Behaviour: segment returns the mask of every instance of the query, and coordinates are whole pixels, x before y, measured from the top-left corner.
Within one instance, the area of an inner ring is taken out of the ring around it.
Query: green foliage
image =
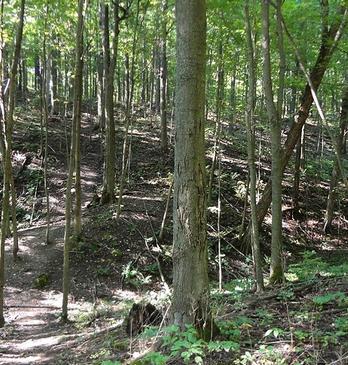
[[[331,177],[333,166],[333,162],[332,160],[324,159],[320,160],[316,159],[312,159],[307,162],[305,172],[307,176],[321,180],[324,180],[329,181]]]
[[[336,264],[331,264],[324,261],[313,251],[305,251],[302,255],[302,260],[298,263],[289,265],[288,273],[295,275],[299,280],[310,280],[315,279],[316,275],[320,274],[322,276],[346,276],[348,272],[348,263],[344,262],[338,265]]]
[[[202,339],[198,339],[196,329],[192,326],[187,326],[187,330],[182,333],[176,325],[168,327],[167,332],[163,339],[163,346],[169,347],[170,349],[171,356],[177,356],[179,353],[183,359],[187,363],[193,359],[196,364],[202,364],[203,362],[204,351],[206,344]]]
[[[294,291],[289,287],[285,288],[282,288],[279,292],[277,296],[277,298],[283,301],[288,301],[294,299],[295,295]]]
[[[146,276],[143,275],[137,268],[133,267],[133,262],[131,261],[124,266],[122,271],[122,275],[124,282],[131,285],[135,287],[139,287],[143,285],[149,284],[151,281],[151,277],[150,275]]]
[[[185,364],[203,364],[206,354],[210,353],[226,351],[226,352],[239,350],[239,343],[233,340],[219,341],[214,341],[206,342],[198,338],[196,329],[190,325],[186,325],[186,331],[180,331],[177,325],[172,325],[164,328],[162,339],[162,349],[169,355],[164,355],[158,352],[149,353],[144,359],[145,362],[141,363],[155,365],[160,364],[165,364],[169,361],[172,361],[179,356]],[[152,329],[147,335],[155,333]]]
[[[235,321],[224,321],[218,324],[222,335],[226,338],[230,339],[239,340],[241,333],[241,331]]]
[[[313,297],[312,301],[313,299],[314,304],[321,306],[333,302],[343,303],[342,302],[347,299],[345,293],[341,292],[330,292],[332,293],[328,293],[321,295]]]
[[[277,349],[272,346],[261,345],[258,351],[251,353],[250,351],[246,351],[243,355],[241,355],[239,359],[235,360],[233,364],[240,365],[248,365],[252,364],[265,365],[283,365],[287,364],[287,361],[283,354]]]
[[[256,312],[255,312],[258,317],[258,323],[260,323],[262,325],[266,325],[270,324],[273,320],[273,314],[265,309],[261,308],[260,309],[256,309]]]
[[[90,326],[93,322],[99,318],[113,317],[115,313],[110,305],[107,301],[101,301],[98,305],[93,307],[89,309],[86,309],[79,311],[74,319],[76,327],[80,329]],[[110,340],[106,347],[110,348],[114,348],[114,346],[110,346]],[[114,339],[111,340],[114,342]]]
[[[347,336],[348,334],[348,315],[340,317],[336,319],[335,320],[334,325],[336,330],[335,332],[337,336]]]
[[[33,195],[36,188],[38,184],[41,184],[43,180],[43,174],[42,170],[34,169],[26,169],[25,171],[24,169],[23,175],[28,179],[28,183],[27,188],[31,195]]]
[[[231,341],[212,341],[208,343],[208,348],[209,352],[216,352],[227,351],[225,352],[234,351],[238,351],[239,349],[239,345],[237,342]]]
[[[145,364],[154,365],[165,365],[169,359],[170,357],[166,355],[164,355],[158,352],[151,352],[146,355],[141,363],[145,365]]]
[[[33,283],[33,287],[37,289],[42,289],[48,285],[49,283],[49,278],[48,274],[44,273],[35,278]]]
[[[236,300],[240,300],[246,293],[250,291],[253,285],[253,280],[249,278],[244,278],[240,279],[235,279],[225,284],[225,289],[231,292],[231,294],[232,298]],[[250,264],[251,262],[251,257],[250,259]]]
[[[293,332],[293,333],[296,339],[297,339],[302,342],[309,339],[311,335],[312,334],[308,332],[303,330],[298,329]]]
[[[26,209],[19,205],[17,205],[16,208],[16,215],[17,221],[29,221],[31,217],[31,215]],[[11,219],[12,218],[12,214],[10,214]]]
[[[280,328],[274,327],[269,329],[265,332],[264,337],[275,337],[273,338],[283,337],[285,333],[285,331],[284,330]]]

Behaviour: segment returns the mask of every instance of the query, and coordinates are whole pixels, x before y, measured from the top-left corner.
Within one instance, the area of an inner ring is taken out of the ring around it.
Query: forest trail
[[[21,260],[13,264],[9,252],[7,256],[8,284],[5,291],[6,299],[6,313],[7,324],[1,335],[0,348],[0,364],[75,364],[74,358],[80,354],[79,346],[83,347],[87,340],[99,334],[94,328],[84,329],[79,328],[72,323],[62,324],[60,320],[62,297],[61,291],[56,289],[50,290],[44,290],[33,287],[33,281],[43,273],[48,273],[49,280],[56,280],[52,285],[57,288],[61,281],[61,260],[63,249],[63,242],[64,226],[62,222],[52,227],[52,234],[55,238],[55,242],[47,246],[43,244],[45,237],[45,227],[37,227],[20,233],[21,251]],[[74,317],[84,310],[88,311],[93,306],[92,302],[81,300],[76,301],[72,297],[69,303],[69,316]],[[122,320],[115,325],[101,329],[103,333],[121,326]]]
[[[7,324],[0,334],[0,364],[67,364],[72,362],[63,359],[69,355],[68,347],[76,346],[76,341],[89,335],[88,331],[81,331],[71,324],[61,325],[60,320],[62,297],[61,287],[62,283],[62,275],[64,224],[64,216],[61,209],[64,204],[64,191],[53,188],[51,194],[52,225],[50,231],[50,244],[45,245],[46,225],[42,224],[25,229],[19,230],[19,260],[13,263],[12,252],[12,241],[8,240],[6,250],[6,258],[5,317]],[[93,124],[84,119],[82,126],[82,147],[85,151],[81,164],[82,180],[82,204],[84,217],[86,213],[85,207],[92,198],[96,187],[100,181],[98,161],[99,161],[97,137],[93,137]],[[69,304],[70,315],[74,316],[75,312],[92,306],[91,302],[81,300],[76,301],[71,296]],[[52,169],[52,185],[65,186],[65,182],[61,178],[63,161],[57,160],[55,164],[61,169]],[[55,142],[57,138],[53,133],[49,141],[52,151],[56,150]],[[58,361],[57,353],[64,352],[62,359]],[[60,126],[56,124],[55,128],[59,130]]]
[[[49,169],[51,215],[50,244],[46,245],[45,204],[40,190],[32,226],[19,230],[19,260],[14,262],[12,256],[12,240],[8,239],[6,247],[5,325],[0,331],[0,364],[38,364],[42,365],[61,364],[94,364],[93,355],[103,350],[104,342],[110,332],[113,341],[120,342],[120,354],[126,354],[128,349],[123,347],[125,333],[122,325],[128,303],[145,298],[145,293],[135,289],[132,284],[122,283],[122,269],[130,262],[152,263],[153,258],[144,247],[144,236],[149,237],[159,225],[163,212],[168,186],[167,171],[171,170],[170,163],[164,169],[163,178],[156,172],[161,161],[157,160],[159,145],[149,146],[149,140],[156,140],[157,131],[151,125],[139,124],[133,131],[133,153],[131,174],[135,183],[124,191],[124,212],[119,222],[112,218],[111,207],[95,205],[88,208],[102,182],[102,158],[101,143],[93,120],[86,112],[82,121],[81,146],[82,156],[81,165],[83,232],[83,240],[78,247],[71,252],[71,288],[69,300],[69,317],[72,321],[64,325],[60,321],[62,298],[62,283],[64,220],[66,165],[66,143],[70,136],[66,131],[69,120],[54,118],[49,120],[50,171]],[[33,142],[33,135],[38,135],[35,126],[28,131],[25,125],[29,120],[25,120],[16,136],[16,143]],[[40,162],[36,157],[27,168],[29,178],[38,168]],[[19,180],[18,189],[28,186],[31,182],[23,173]],[[122,139],[123,129],[121,125],[117,132],[118,138]],[[143,291],[152,288],[150,284],[141,287]],[[31,211],[31,205],[27,202],[24,206]],[[23,198],[23,189],[17,194]],[[119,155],[123,146],[119,143]],[[111,270],[105,273],[105,267]],[[33,118],[31,125],[37,120]]]

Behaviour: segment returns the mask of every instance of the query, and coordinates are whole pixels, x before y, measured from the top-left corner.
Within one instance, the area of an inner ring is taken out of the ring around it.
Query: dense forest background
[[[93,0],[0,0],[0,106],[1,198],[0,283],[0,364],[295,364],[348,364],[348,200],[347,193],[348,51],[347,27],[348,6],[346,0]]]

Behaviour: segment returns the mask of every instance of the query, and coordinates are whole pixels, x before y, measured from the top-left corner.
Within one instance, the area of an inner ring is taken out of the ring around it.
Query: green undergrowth
[[[160,339],[160,347],[155,351],[150,351],[131,363],[135,365],[196,364],[227,364],[246,365],[250,364],[271,365],[300,364],[317,365],[320,358],[323,363],[335,362],[344,364],[344,355],[348,350],[348,304],[347,281],[348,264],[338,255],[336,260],[327,261],[314,252],[307,251],[302,254],[298,262],[289,265],[286,275],[287,283],[281,287],[268,289],[257,298],[250,292],[252,284],[249,279],[237,279],[225,284],[225,292],[212,292],[212,306],[217,324],[221,332],[218,338],[208,342],[199,339],[194,328],[188,325],[183,333],[175,326],[161,328],[149,327],[136,340],[140,349],[148,348]],[[116,355],[114,360],[104,360],[103,365],[121,365]]]
[[[319,276],[326,277],[333,277],[348,276],[348,262],[345,260],[341,260],[342,256],[340,257],[336,257],[335,261],[328,262],[324,260],[313,251],[305,251],[302,256],[299,262],[289,266],[288,271],[285,278],[289,281],[298,281],[313,280]]]

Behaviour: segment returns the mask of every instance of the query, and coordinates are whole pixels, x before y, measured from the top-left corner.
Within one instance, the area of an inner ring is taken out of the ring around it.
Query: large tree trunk
[[[206,52],[206,9],[205,0],[176,0],[177,37],[176,104],[175,171],[174,179],[173,236],[173,283],[172,322],[184,330],[186,324],[195,324],[201,336],[205,338],[211,338],[213,329],[209,304],[208,254],[207,250],[206,219],[204,136],[205,68]]]
[[[325,32],[322,36],[321,46],[315,63],[311,71],[310,76],[315,91],[317,91],[320,85],[324,75],[329,65],[332,55],[341,36],[346,23],[346,16],[347,8],[341,9],[340,13],[344,13],[343,17],[339,16],[335,17],[329,31]],[[311,91],[310,85],[307,83],[304,90],[301,103],[296,115],[295,120],[291,127],[284,145],[281,152],[281,172],[283,173],[292,155],[294,149],[301,134],[302,128],[308,117],[311,106],[313,102],[313,97]],[[272,200],[272,178],[267,183],[261,198],[257,206],[257,215],[258,223],[260,226],[267,212]],[[249,241],[250,235],[250,223],[248,229],[244,236],[245,240]]]

